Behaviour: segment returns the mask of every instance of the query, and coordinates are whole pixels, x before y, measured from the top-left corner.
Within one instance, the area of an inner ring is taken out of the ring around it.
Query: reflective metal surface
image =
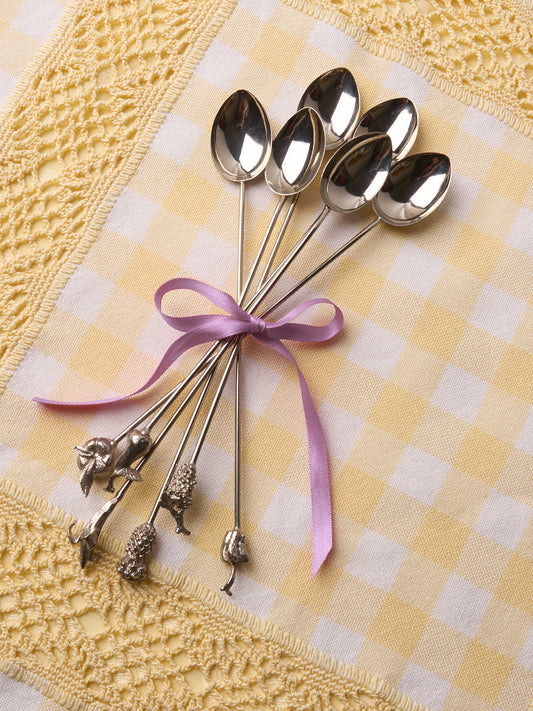
[[[246,90],[238,90],[229,97],[220,108],[214,121],[211,134],[211,150],[215,164],[224,177],[232,181],[244,181],[254,178],[262,172],[269,158],[271,143],[271,129],[266,113],[258,100]]]
[[[442,201],[448,189],[451,177],[451,166],[449,158],[445,155],[437,153],[422,153],[407,157],[393,166],[385,183],[380,191],[373,200],[373,207],[377,215],[384,221],[392,225],[401,226],[413,224],[419,221],[435,210]]]
[[[301,99],[298,108],[309,107],[315,109],[319,115],[324,125],[326,145],[327,150],[338,147],[348,138],[356,125],[360,109],[360,101],[359,92],[354,77],[348,69],[341,67],[330,70],[318,77],[308,86]]]
[[[398,161],[409,152],[416,139],[418,128],[418,111],[412,101],[407,98],[396,98],[379,104],[373,107],[362,116],[354,132],[354,136],[362,136],[372,133],[387,133],[391,139],[392,144],[393,158]]]
[[[350,212],[358,209],[372,199],[381,188],[389,173],[392,157],[391,141],[388,135],[380,133],[362,137],[353,138],[337,150],[324,169],[321,182],[321,195],[327,207],[337,212]]]
[[[265,178],[268,185],[273,192],[282,195],[292,195],[301,191],[310,184],[316,175],[321,165],[325,149],[324,130],[319,116],[313,109],[303,108],[293,115],[281,129],[273,142],[271,155],[265,170]]]

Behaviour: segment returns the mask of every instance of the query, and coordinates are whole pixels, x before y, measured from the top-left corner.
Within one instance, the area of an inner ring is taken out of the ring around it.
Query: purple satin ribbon
[[[142,392],[154,384],[175,361],[190,348],[205,343],[223,340],[239,335],[251,334],[262,343],[285,357],[297,368],[306,422],[309,454],[313,536],[313,554],[312,575],[316,574],[332,547],[332,517],[328,459],[324,433],[306,381],[293,356],[281,340],[319,343],[334,337],[342,329],[343,317],[341,310],[328,299],[319,298],[306,301],[293,309],[278,321],[267,322],[243,310],[229,294],[197,280],[186,278],[178,278],[167,281],[159,287],[154,296],[155,305],[165,322],[175,329],[184,333],[167,350],[155,371],[145,384],[129,395],[89,402],[64,402],[44,399],[36,397],[33,401],[52,406],[92,406],[117,402]],[[162,311],[162,301],[167,292],[189,290],[201,294],[229,315],[212,314],[183,317],[170,316]],[[335,316],[323,327],[291,322],[295,318],[317,304],[329,304],[335,308]]]

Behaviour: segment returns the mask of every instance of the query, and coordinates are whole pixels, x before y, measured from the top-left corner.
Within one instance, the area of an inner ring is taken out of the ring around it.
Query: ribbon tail
[[[57,401],[38,397],[34,397],[33,401],[45,405],[63,407],[86,407],[97,406],[120,402],[141,393],[146,390],[158,380],[179,357],[192,347],[215,340],[210,332],[203,332],[199,328],[197,331],[184,334],[171,344],[163,356],[156,369],[147,381],[135,391],[128,394],[99,400],[74,402],[70,401]]]
[[[278,340],[263,339],[259,336],[258,340],[291,361],[298,371],[307,431],[310,471],[310,481],[313,537],[312,542],[313,555],[312,560],[312,577],[314,577],[326,559],[333,545],[332,507],[331,500],[329,468],[327,450],[324,433],[307,382],[296,361],[288,349]]]

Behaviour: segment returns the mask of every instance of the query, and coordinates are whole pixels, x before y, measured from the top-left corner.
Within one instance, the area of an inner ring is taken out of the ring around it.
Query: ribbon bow
[[[306,381],[294,357],[281,341],[286,340],[317,343],[327,341],[339,332],[343,324],[343,316],[341,310],[329,300],[324,298],[311,299],[297,306],[278,321],[265,321],[247,312],[227,293],[194,279],[186,278],[176,278],[166,282],[157,289],[154,299],[157,310],[168,325],[183,333],[167,350],[153,374],[144,385],[129,395],[90,402],[64,402],[34,398],[38,402],[49,405],[67,406],[98,405],[116,402],[144,391],[157,381],[172,364],[189,349],[200,344],[226,339],[239,335],[252,335],[259,341],[288,359],[296,368],[298,373],[306,422],[310,468],[313,539],[313,559],[312,572],[314,576],[326,558],[332,546],[332,521],[328,458],[323,430]],[[201,294],[229,315],[211,314],[184,317],[176,317],[165,313],[162,308],[162,300],[170,291],[190,290]],[[335,315],[325,326],[313,326],[292,321],[313,306],[319,304],[328,304],[334,307]]]

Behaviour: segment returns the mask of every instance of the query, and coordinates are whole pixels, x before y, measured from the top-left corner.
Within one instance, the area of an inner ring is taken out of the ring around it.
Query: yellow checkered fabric
[[[239,574],[233,597],[239,606],[274,623],[323,652],[380,676],[418,703],[436,711],[526,711],[533,693],[533,507],[532,492],[533,418],[533,148],[530,140],[490,114],[454,99],[405,65],[373,55],[341,30],[282,3],[241,1],[218,33],[113,208],[100,235],[64,289],[42,332],[13,376],[0,403],[0,459],[3,475],[86,521],[105,499],[97,489],[82,499],[73,448],[93,435],[114,436],[195,362],[190,354],[147,397],[100,411],[48,411],[30,402],[34,394],[74,400],[127,391],[143,381],[174,336],[154,313],[152,298],[157,285],[176,275],[196,277],[233,293],[236,280],[236,231],[238,191],[219,176],[209,154],[210,123],[218,107],[230,92],[244,86],[261,99],[276,129],[289,117],[311,78],[340,63],[354,71],[365,109],[382,100],[405,93],[418,104],[421,124],[415,151],[433,150],[449,154],[455,174],[447,201],[430,218],[406,230],[381,226],[307,288],[301,298],[322,293],[342,307],[347,322],[341,335],[325,347],[299,345],[292,349],[309,382],[326,431],[331,465],[336,548],[317,577],[310,581],[310,514],[307,451],[296,375],[289,365],[253,342],[244,344],[243,524],[252,560]],[[219,557],[219,544],[232,522],[232,391],[228,388],[200,461],[196,500],[187,514],[190,539],[175,538],[171,518],[162,514],[158,560],[217,590],[229,574]],[[179,427],[144,470],[144,483],[136,486],[105,530],[122,541],[147,517],[179,437]],[[285,288],[373,217],[370,209],[352,217],[335,217],[326,223],[284,283]],[[249,267],[276,201],[259,180],[246,191],[246,262]],[[320,205],[317,184],[302,197],[287,240],[294,244]],[[196,302],[187,304],[188,314],[202,309]]]

